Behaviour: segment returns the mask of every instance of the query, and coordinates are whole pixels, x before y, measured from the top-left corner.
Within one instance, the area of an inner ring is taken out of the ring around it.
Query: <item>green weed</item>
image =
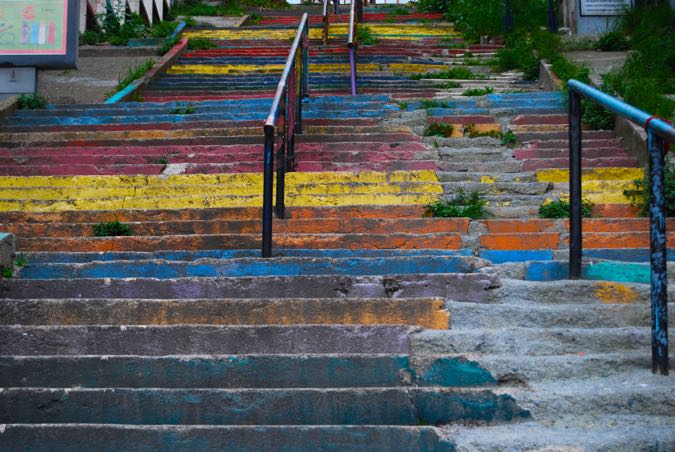
[[[450,200],[439,200],[425,206],[425,214],[435,217],[467,217],[473,219],[477,219],[484,218],[486,214],[485,207],[487,203],[477,191],[473,191],[468,195],[463,189],[459,189],[455,197]]]
[[[624,189],[623,193],[630,201],[631,205],[638,208],[640,215],[645,216],[649,215],[649,201],[650,197],[649,188],[649,181],[646,176],[641,179],[634,180],[631,188]],[[664,188],[665,194],[665,200],[666,214],[668,217],[675,216],[675,164],[669,161],[666,165],[664,174],[665,178]]]
[[[370,27],[359,25],[357,31],[357,35],[358,43],[364,45],[372,45],[377,43],[378,41],[372,32]]]
[[[491,94],[494,92],[494,88],[487,86],[489,87],[479,88],[474,88],[465,90],[462,94],[464,96],[473,97],[478,96],[482,96],[486,95]]]
[[[217,47],[215,43],[209,39],[203,38],[190,38],[188,41],[188,49],[193,50],[206,50],[211,49]]]
[[[36,94],[23,94],[18,97],[17,103],[19,109],[24,110],[29,110],[44,109],[48,106],[48,101],[44,97],[39,94],[35,93]]]
[[[551,202],[542,204],[539,208],[538,214],[540,218],[558,219],[565,218],[569,218],[570,205],[568,201],[561,200]],[[591,217],[593,204],[590,200],[582,199],[582,217],[586,218]]]
[[[113,222],[99,223],[93,225],[93,230],[94,236],[98,237],[119,236],[132,236],[132,230],[129,225],[123,224],[118,221]]]
[[[451,137],[454,130],[454,126],[449,123],[432,123],[427,126],[424,133],[425,136],[434,136]]]

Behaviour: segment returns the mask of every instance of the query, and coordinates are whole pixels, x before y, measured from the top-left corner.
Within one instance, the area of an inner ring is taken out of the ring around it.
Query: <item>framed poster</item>
[[[632,0],[580,0],[580,12],[581,16],[616,16],[623,15],[625,10],[631,7],[633,3]]]
[[[78,0],[0,0],[0,66],[22,66],[55,67],[76,67],[79,35],[79,5]]]

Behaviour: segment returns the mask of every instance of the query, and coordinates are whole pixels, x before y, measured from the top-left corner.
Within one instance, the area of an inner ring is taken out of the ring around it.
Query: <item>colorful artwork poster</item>
[[[614,16],[623,15],[626,9],[632,7],[632,0],[580,0],[581,4],[581,16]]]
[[[0,0],[0,55],[12,55],[16,56],[25,55],[66,55],[67,49],[68,13],[69,7],[68,0],[26,0],[22,1],[10,0]]]

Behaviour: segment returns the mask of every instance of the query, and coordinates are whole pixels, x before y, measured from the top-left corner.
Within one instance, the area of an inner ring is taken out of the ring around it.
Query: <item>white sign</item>
[[[632,7],[632,0],[580,0],[581,6],[581,16],[615,16],[622,15],[626,9]]]
[[[36,67],[9,67],[7,68],[0,68],[0,93],[7,94],[21,94],[34,93],[36,88]]]

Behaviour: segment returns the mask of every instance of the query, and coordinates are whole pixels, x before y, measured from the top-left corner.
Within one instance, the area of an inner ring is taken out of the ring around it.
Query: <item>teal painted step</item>
[[[0,357],[0,387],[69,387],[98,388],[115,387],[138,388],[146,387],[159,388],[316,388],[426,386],[464,387],[493,386],[497,383],[492,375],[477,363],[460,357],[435,357],[422,369],[414,367],[407,355],[242,355],[196,356],[72,356]]]
[[[518,406],[513,398],[507,394],[497,395],[487,390],[405,388],[305,389],[130,389],[126,388],[96,389],[70,388],[66,389],[7,388],[0,393],[0,423],[94,423],[152,425],[162,424],[221,425],[436,425],[456,423],[497,423],[515,421],[530,418],[530,413]]]
[[[86,424],[34,425],[26,424],[20,425],[8,424],[0,432],[0,444],[8,450],[28,450],[36,452],[59,450],[114,451],[128,451],[132,450],[173,452],[222,450],[227,446],[241,452],[279,451],[308,452],[324,451],[345,452],[362,452],[366,450],[396,452],[453,452],[455,448],[452,442],[441,437],[440,431],[433,427],[371,426],[147,426]]]
[[[248,258],[224,260],[206,259],[185,262],[175,261],[134,261],[94,262],[82,264],[30,264],[23,268],[17,276],[23,279],[66,279],[89,278],[149,278],[168,279],[172,278],[228,276],[232,277],[255,276],[341,275],[374,275],[397,274],[438,273],[470,273],[481,266],[480,261],[471,257],[445,256],[349,258],[280,258],[272,260]]]
[[[114,261],[147,260],[190,261],[202,259],[256,258],[260,256],[260,250],[244,249],[242,250],[209,250],[187,251],[124,252],[63,253],[29,253],[28,260],[30,264],[61,263],[86,263],[94,261],[101,261],[105,262]],[[273,251],[273,257],[291,257],[364,258],[399,256],[471,256],[473,252],[469,249],[455,250],[427,249],[363,249],[359,250],[345,249],[275,249]]]
[[[479,256],[490,261],[495,264],[514,262],[541,261],[554,261],[556,253],[552,250],[480,250]],[[590,258],[624,262],[644,263],[648,263],[650,258],[650,254],[648,249],[642,249],[637,248],[633,249],[587,249],[583,250],[583,258]],[[637,267],[639,272],[643,271]]]
[[[582,276],[584,279],[623,282],[641,283],[648,284],[650,281],[650,268],[649,264],[625,262],[599,262],[595,263],[587,263],[582,266]],[[525,279],[533,281],[555,281],[569,278],[568,265],[567,261],[552,261],[548,262],[533,262],[529,263],[525,271]]]

